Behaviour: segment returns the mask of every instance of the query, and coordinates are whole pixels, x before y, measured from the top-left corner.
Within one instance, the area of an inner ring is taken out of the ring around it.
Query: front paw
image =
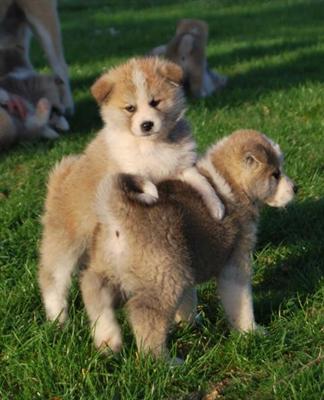
[[[136,194],[136,199],[142,203],[149,205],[151,205],[157,202],[159,197],[158,192],[156,187],[151,181],[147,180],[146,180],[141,188],[143,192],[141,193]]]

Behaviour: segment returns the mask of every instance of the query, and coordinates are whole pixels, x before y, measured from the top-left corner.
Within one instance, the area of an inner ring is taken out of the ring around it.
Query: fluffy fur
[[[242,131],[234,133],[211,148],[198,164],[198,169],[209,181],[226,206],[226,214],[222,222],[212,219],[199,193],[185,183],[176,180],[163,182],[158,185],[160,197],[158,202],[151,206],[144,206],[137,201],[136,193],[141,192],[146,180],[138,176],[123,174],[108,178],[102,182],[98,196],[99,221],[93,236],[89,265],[82,275],[81,286],[84,301],[90,321],[96,347],[118,350],[122,343],[121,332],[114,315],[115,296],[122,296],[128,300],[126,306],[139,350],[159,356],[167,354],[166,343],[167,333],[174,318],[180,320],[193,318],[196,301],[194,286],[211,278],[217,278],[219,294],[229,321],[233,328],[245,332],[255,330],[257,326],[254,318],[251,287],[251,253],[254,249],[260,207],[264,204],[283,208],[294,196],[294,183],[282,172],[282,156],[279,148],[263,135],[255,131]]]
[[[68,157],[55,167],[50,176],[43,220],[44,228],[40,251],[39,282],[48,319],[63,322],[67,316],[67,292],[70,285],[70,275],[87,249],[98,221],[95,206],[95,199],[99,184],[104,177],[121,172],[141,175],[151,182],[143,187],[144,193],[138,193],[138,200],[148,204],[154,203],[159,196],[154,184],[166,178],[177,177],[189,183],[201,193],[213,217],[218,218],[222,216],[223,206],[207,181],[193,166],[196,160],[195,144],[188,126],[183,117],[185,106],[183,92],[180,84],[182,77],[182,69],[173,63],[156,58],[133,59],[107,72],[95,82],[90,90],[99,104],[104,126],[97,136],[79,157]]]
[[[163,56],[181,66],[184,73],[184,84],[190,94],[198,98],[208,96],[225,86],[227,82],[227,78],[209,69],[207,64],[206,51],[208,36],[208,26],[205,21],[192,19],[183,19],[178,22],[175,36],[170,41],[168,44],[157,47],[151,51],[151,54]]]
[[[56,77],[35,74],[26,78],[19,79],[9,76],[0,78],[0,112],[2,116],[0,124],[0,151],[5,149],[15,142],[21,140],[42,137],[53,139],[58,138],[58,133],[52,128],[68,129],[68,123],[62,115],[61,100],[59,87],[60,85]],[[13,96],[18,96],[22,99],[27,111],[26,117],[22,118],[10,112],[7,105]]]

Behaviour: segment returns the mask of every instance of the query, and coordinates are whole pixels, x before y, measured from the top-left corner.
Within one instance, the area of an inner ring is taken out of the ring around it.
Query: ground
[[[206,400],[219,399],[320,399],[324,374],[322,347],[324,340],[323,272],[324,192],[324,100],[323,96],[324,34],[324,1],[290,0],[214,0],[184,1],[158,0],[63,0],[59,3],[66,58],[69,66],[77,112],[71,122],[72,131],[55,142],[45,141],[17,146],[0,159],[0,399],[119,399]],[[182,366],[171,368],[168,364],[137,355],[132,335],[122,312],[119,317],[123,326],[125,345],[120,355],[103,357],[96,352],[92,344],[87,320],[76,282],[71,297],[70,319],[62,329],[45,322],[36,277],[40,223],[49,169],[65,155],[82,151],[101,124],[97,108],[89,92],[90,85],[103,70],[134,55],[141,55],[153,47],[167,41],[173,34],[177,20],[184,17],[194,17],[206,20],[211,28],[208,52],[209,65],[229,77],[229,86],[221,93],[205,100],[189,101],[187,113],[201,152],[219,138],[238,128],[252,128],[260,130],[279,142],[286,155],[286,170],[300,188],[296,201],[284,211],[266,209],[262,215],[258,245],[254,257],[254,295],[256,320],[267,328],[268,335],[240,335],[229,331],[213,282],[199,288],[199,308],[202,322],[199,326],[177,328],[169,336],[173,354],[186,358]],[[36,67],[43,71],[46,65],[41,51],[33,42],[32,58]]]

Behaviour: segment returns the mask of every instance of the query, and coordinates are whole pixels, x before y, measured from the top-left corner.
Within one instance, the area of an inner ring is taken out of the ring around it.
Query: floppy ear
[[[111,92],[113,88],[113,84],[109,79],[106,74],[102,76],[92,85],[91,89],[91,93],[99,105],[106,101]]]
[[[182,82],[183,76],[183,71],[181,67],[176,64],[172,62],[164,62],[159,68],[158,72],[172,84],[175,86],[179,86]]]
[[[244,152],[244,162],[245,162],[247,166],[252,166],[256,165],[260,163],[264,164],[268,162],[268,158],[267,153],[264,147],[260,144],[257,144],[252,147],[248,149]]]

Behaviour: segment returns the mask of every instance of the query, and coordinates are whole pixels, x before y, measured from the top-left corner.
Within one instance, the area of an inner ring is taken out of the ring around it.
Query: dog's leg
[[[67,302],[68,293],[71,283],[71,276],[83,252],[83,248],[76,249],[65,245],[63,234],[55,236],[46,234],[46,227],[45,227],[43,239],[41,245],[40,263],[39,272],[39,283],[46,312],[47,319],[52,321],[57,320],[62,323],[66,320],[68,307]]]
[[[74,108],[68,75],[68,71],[63,52],[59,20],[57,9],[57,0],[49,0],[47,1],[37,1],[24,2],[23,9],[28,21],[33,28],[41,44],[50,65],[53,71],[64,83],[63,103],[67,111],[72,113]]]
[[[224,215],[225,209],[223,204],[217,195],[212,187],[208,182],[206,178],[199,173],[196,168],[192,167],[184,170],[178,178],[182,180],[190,185],[201,194],[204,202],[208,208],[214,218],[218,219],[222,219]]]
[[[81,289],[84,302],[91,325],[94,341],[97,348],[103,350],[109,348],[115,352],[119,351],[122,345],[122,340],[120,328],[116,319],[113,308],[114,294],[113,290],[109,286],[103,277],[98,274],[90,268],[82,273],[81,282]]]
[[[176,322],[179,323],[184,322],[193,323],[197,314],[197,292],[195,288],[189,288],[185,290],[179,306],[176,312],[175,319]]]
[[[243,332],[254,331],[257,327],[257,325],[254,318],[250,268],[245,263],[245,266],[239,265],[239,263],[232,263],[225,267],[218,278],[218,287],[220,298],[225,310],[228,319],[233,328]]]
[[[173,311],[172,308],[168,307],[160,300],[163,296],[160,294],[151,294],[145,291],[136,294],[130,299],[127,305],[129,317],[135,336],[138,349],[146,353],[151,352],[155,357],[163,356],[168,357],[166,342],[167,334],[176,306]]]

